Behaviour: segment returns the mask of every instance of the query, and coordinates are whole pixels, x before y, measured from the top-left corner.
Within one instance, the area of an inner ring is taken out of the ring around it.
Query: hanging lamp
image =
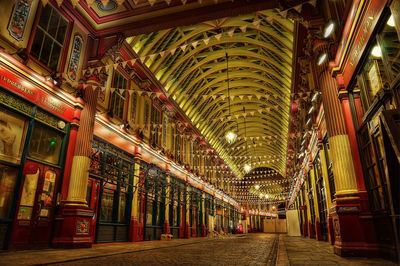
[[[231,130],[229,130],[225,133],[225,137],[226,141],[230,144],[232,144],[236,141],[237,137],[237,133]],[[228,55],[226,52],[226,56],[227,72],[227,79],[228,95],[228,99],[229,113],[229,117],[231,116],[230,99],[230,95],[229,78],[229,70],[228,59]]]

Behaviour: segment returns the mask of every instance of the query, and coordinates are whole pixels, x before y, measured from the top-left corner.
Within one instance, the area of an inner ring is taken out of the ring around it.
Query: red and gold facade
[[[399,208],[398,194],[399,190],[397,178],[399,171],[398,145],[394,140],[398,127],[393,124],[399,112],[398,76],[398,67],[399,61],[394,54],[398,53],[398,45],[400,38],[400,23],[398,15],[399,1],[351,1],[342,5],[341,16],[329,9],[329,2],[322,9],[326,15],[326,25],[333,21],[337,28],[331,36],[323,36],[325,33],[310,30],[306,42],[307,55],[310,60],[309,82],[311,91],[316,91],[321,97],[321,103],[313,104],[318,112],[309,112],[312,123],[309,136],[304,137],[306,145],[305,158],[296,170],[296,182],[289,202],[298,210],[302,234],[319,240],[328,239],[333,246],[335,253],[342,256],[381,256],[396,260],[399,248],[398,218],[395,218]],[[324,225],[320,224],[322,214]],[[317,165],[322,162],[321,168]]]

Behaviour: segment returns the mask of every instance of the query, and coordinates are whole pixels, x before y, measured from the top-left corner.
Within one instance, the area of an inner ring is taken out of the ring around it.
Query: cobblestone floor
[[[6,252],[0,253],[0,265],[44,265],[48,264],[65,265],[165,265],[286,265],[396,265],[390,262],[378,259],[348,258],[342,258],[333,254],[333,249],[328,243],[300,237],[289,237],[284,235],[264,234],[250,234],[240,236],[228,237],[220,239],[204,238],[180,239],[169,241],[149,241],[133,243],[101,244],[89,249],[65,250],[57,250],[51,249],[45,250]]]
[[[283,240],[283,245],[286,249],[287,259],[290,265],[361,265],[383,265],[398,265],[394,263],[386,260],[380,259],[356,258],[348,258],[342,257],[335,255],[333,251],[333,247],[327,242],[323,241],[319,241],[312,239],[301,237],[294,237],[284,236],[280,238],[282,243]],[[278,263],[280,265],[289,265],[286,263]]]

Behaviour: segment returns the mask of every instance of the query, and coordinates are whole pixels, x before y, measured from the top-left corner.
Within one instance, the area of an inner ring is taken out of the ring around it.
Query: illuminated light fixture
[[[321,65],[325,62],[327,58],[327,54],[325,53],[321,55],[318,60],[317,64],[320,65]]]
[[[313,107],[312,105],[308,112],[308,114],[311,114],[314,109],[314,105]]]
[[[315,101],[319,93],[320,92],[315,92],[315,93],[312,98],[311,101]]]
[[[379,45],[375,45],[372,50],[371,52],[372,56],[379,58],[382,57],[382,53],[381,49]]]
[[[328,38],[332,33],[335,27],[335,26],[334,22],[330,22],[325,28],[324,33],[324,38]]]
[[[235,142],[237,138],[237,134],[236,133],[232,131],[228,131],[225,135],[225,138],[228,143],[231,144]]]
[[[269,198],[268,194],[265,194],[265,198],[268,199]]]
[[[387,25],[391,27],[395,27],[395,23],[393,15],[391,15],[388,20],[387,23]]]
[[[255,185],[255,189],[257,190],[261,187],[258,185],[259,184]]]
[[[306,123],[307,126],[311,121],[311,118],[309,118]]]
[[[249,164],[245,164],[244,166],[244,170],[247,174],[248,173],[251,171],[251,166]]]
[[[263,193],[260,193],[259,197],[262,198],[264,197]]]
[[[230,116],[231,116],[230,99],[230,95],[229,78],[229,70],[228,59],[228,55],[226,52],[226,56],[227,72],[227,83],[228,97],[229,115]],[[232,131],[228,131],[227,133],[226,131],[225,137],[226,141],[230,144],[234,143],[235,142],[237,138],[237,134],[236,133]]]

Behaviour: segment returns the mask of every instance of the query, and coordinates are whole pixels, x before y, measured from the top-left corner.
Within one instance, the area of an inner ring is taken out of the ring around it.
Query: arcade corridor
[[[0,0],[0,173],[0,264],[41,263],[61,262],[65,258],[67,264],[215,265],[358,264],[387,264],[400,262],[400,0]]]

